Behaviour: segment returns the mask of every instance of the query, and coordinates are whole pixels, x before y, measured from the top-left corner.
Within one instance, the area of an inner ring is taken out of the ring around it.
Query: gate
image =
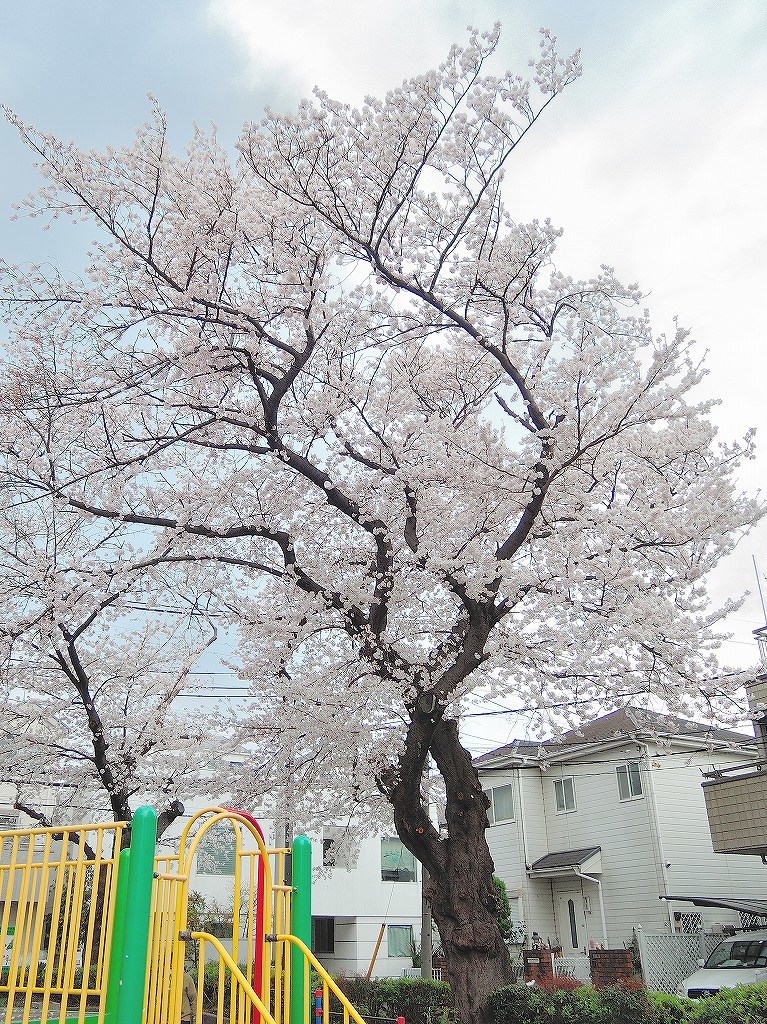
[[[311,952],[311,845],[306,837],[297,837],[291,849],[267,850],[259,824],[246,813],[215,807],[194,815],[182,834],[178,854],[155,857],[156,814],[151,808],[138,808],[132,823],[130,849],[119,853],[124,825],[79,826],[0,833],[0,939],[10,955],[0,977],[0,1019],[28,1024],[179,1024],[186,965],[196,979],[197,999],[195,1021],[202,1024],[312,1024],[311,974],[313,970],[323,991],[326,1018],[332,992],[342,1007],[344,1022],[364,1023]],[[222,828],[234,837],[234,882],[231,949],[210,933],[187,930],[189,882],[193,862]],[[213,985],[204,966],[215,962]]]

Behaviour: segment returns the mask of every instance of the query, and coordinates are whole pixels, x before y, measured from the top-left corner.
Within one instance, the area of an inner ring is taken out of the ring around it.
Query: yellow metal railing
[[[250,982],[218,938],[206,933],[192,932],[190,938],[199,942],[200,963],[206,963],[206,946],[212,946],[218,958],[217,982],[215,995],[216,1015],[216,1024],[222,1024],[225,1019],[231,1024],[251,1024],[254,1020],[253,1009],[263,1024],[278,1024],[278,1022],[254,989]],[[198,978],[195,1020],[203,1021],[203,1012],[207,1012],[207,1000],[210,996],[210,991],[205,992],[202,977]],[[226,976],[227,968],[230,973],[229,980]]]
[[[363,1019],[328,973],[305,944],[301,940],[290,934],[277,934],[276,939],[278,950],[278,958],[289,964],[291,947],[300,950],[303,957],[304,971],[304,990],[311,993],[310,983],[312,970],[317,975],[322,993],[323,1024],[330,1024],[330,998],[331,992],[340,1005],[342,1016],[342,1024],[365,1024]],[[283,982],[287,984],[287,996],[279,991],[277,977],[275,977],[275,1004],[290,1007],[290,995],[289,988],[290,974],[287,970],[283,975]]]
[[[290,928],[292,887],[283,883],[289,849],[267,849],[260,833],[248,817],[221,807],[212,807],[200,812],[187,824],[181,837],[179,855],[156,857],[145,991],[146,1024],[165,1024],[180,1020],[185,963],[193,970],[200,999],[205,988],[205,959],[219,963],[219,1002],[214,1013],[223,1013],[221,1006],[226,1005],[225,1018],[229,1024],[251,1024],[253,1005],[239,981],[240,976],[245,977],[269,1015],[273,969],[272,944],[263,941],[267,932],[286,931]],[[193,934],[203,937],[197,950],[190,947],[189,916],[189,884],[194,858],[205,851],[205,835],[219,834],[222,826],[231,827],[234,844],[234,874],[232,878],[231,940],[224,946],[219,938],[199,930]],[[238,970],[227,975],[219,950],[223,949]]]
[[[214,807],[195,816],[182,833],[178,855],[154,857],[156,814],[149,808],[138,808],[133,824],[131,849],[120,854],[126,824],[116,823],[0,832],[0,942],[5,953],[0,979],[0,1024],[179,1024],[187,960],[197,973],[197,1022],[225,1024],[311,1024],[311,973],[314,969],[323,989],[323,1024],[328,1024],[331,993],[343,1010],[343,1024],[364,1022],[301,940],[290,933],[292,916],[307,885],[299,881],[295,904],[293,885],[286,881],[289,849],[267,849],[259,825],[247,814]],[[218,936],[188,925],[190,873],[204,835],[225,824],[234,835],[234,868],[230,950]],[[216,964],[206,981],[205,969],[207,961]],[[131,913],[141,905],[141,915]]]
[[[0,946],[4,952],[0,978],[0,1012],[5,1022],[51,1021],[67,1019],[83,1022],[87,1016],[103,1019],[103,997],[106,984],[117,872],[116,867],[124,825],[109,824],[0,831]]]

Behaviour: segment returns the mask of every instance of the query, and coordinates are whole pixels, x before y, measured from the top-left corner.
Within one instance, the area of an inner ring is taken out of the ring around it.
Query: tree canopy
[[[184,155],[171,153],[160,107],[127,148],[85,153],[9,116],[39,158],[45,184],[25,202],[31,215],[89,220],[98,230],[85,276],[4,266],[3,289],[16,344],[5,359],[11,411],[53,401],[72,439],[56,472],[27,482],[40,497],[102,531],[110,523],[118,546],[139,529],[146,558],[216,568],[216,600],[241,630],[239,658],[259,700],[248,727],[280,721],[288,741],[283,765],[307,764],[315,787],[346,788],[354,805],[367,806],[373,781],[392,806],[399,836],[429,869],[430,899],[463,1018],[474,1021],[485,992],[505,979],[509,961],[496,925],[492,864],[484,838],[486,802],[454,717],[471,694],[506,696],[540,707],[576,701],[580,714],[638,693],[662,697],[675,712],[715,706],[724,689],[705,575],[762,513],[758,505],[736,493],[736,468],[753,443],[719,443],[699,391],[705,372],[684,329],[654,335],[637,286],[623,286],[607,266],[589,280],[573,280],[554,266],[558,231],[548,222],[517,223],[505,207],[503,168],[542,111],[580,72],[578,54],[562,59],[545,31],[531,81],[485,68],[497,44],[497,29],[453,48],[443,66],[355,109],[318,92],[293,114],[272,113],[244,128],[233,161],[212,132],[196,131]],[[447,836],[433,827],[420,789],[430,754],[445,783]],[[32,434],[21,460],[45,462],[44,445]]]

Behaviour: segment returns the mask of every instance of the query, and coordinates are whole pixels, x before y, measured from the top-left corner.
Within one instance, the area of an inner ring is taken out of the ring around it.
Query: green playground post
[[[137,809],[132,819],[129,868],[122,909],[124,920],[122,930],[123,942],[121,950],[112,949],[113,956],[119,953],[116,966],[117,974],[116,1014],[109,1024],[141,1024],[148,952],[157,822],[157,815],[153,808],[143,805]],[[112,971],[110,967],[110,986],[112,982]]]
[[[113,913],[113,922],[104,1016],[105,1024],[115,1024],[120,985],[120,968],[122,963],[125,935],[125,912],[127,904],[127,890],[130,867],[130,849],[120,851],[117,883],[115,894],[115,905]]]
[[[311,950],[311,841],[305,836],[299,836],[294,839],[292,846],[292,883],[293,891],[291,907],[291,933]],[[290,1015],[289,1024],[310,1024],[310,991],[305,979],[304,958],[302,951],[293,945],[291,949]]]

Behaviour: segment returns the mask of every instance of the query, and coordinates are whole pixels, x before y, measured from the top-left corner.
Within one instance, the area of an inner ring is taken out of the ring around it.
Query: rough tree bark
[[[381,779],[381,787],[393,805],[395,822],[399,838],[428,870],[430,878],[425,890],[446,956],[448,975],[461,1024],[475,1024],[481,1020],[484,1000],[491,992],[512,980],[509,954],[498,929],[493,881],[494,866],[486,840],[488,798],[484,794],[470,754],[460,744],[457,721],[444,719],[417,706],[413,709],[406,744],[395,774]],[[445,783],[447,837],[442,837],[429,818],[422,793],[422,779],[430,752]]]

